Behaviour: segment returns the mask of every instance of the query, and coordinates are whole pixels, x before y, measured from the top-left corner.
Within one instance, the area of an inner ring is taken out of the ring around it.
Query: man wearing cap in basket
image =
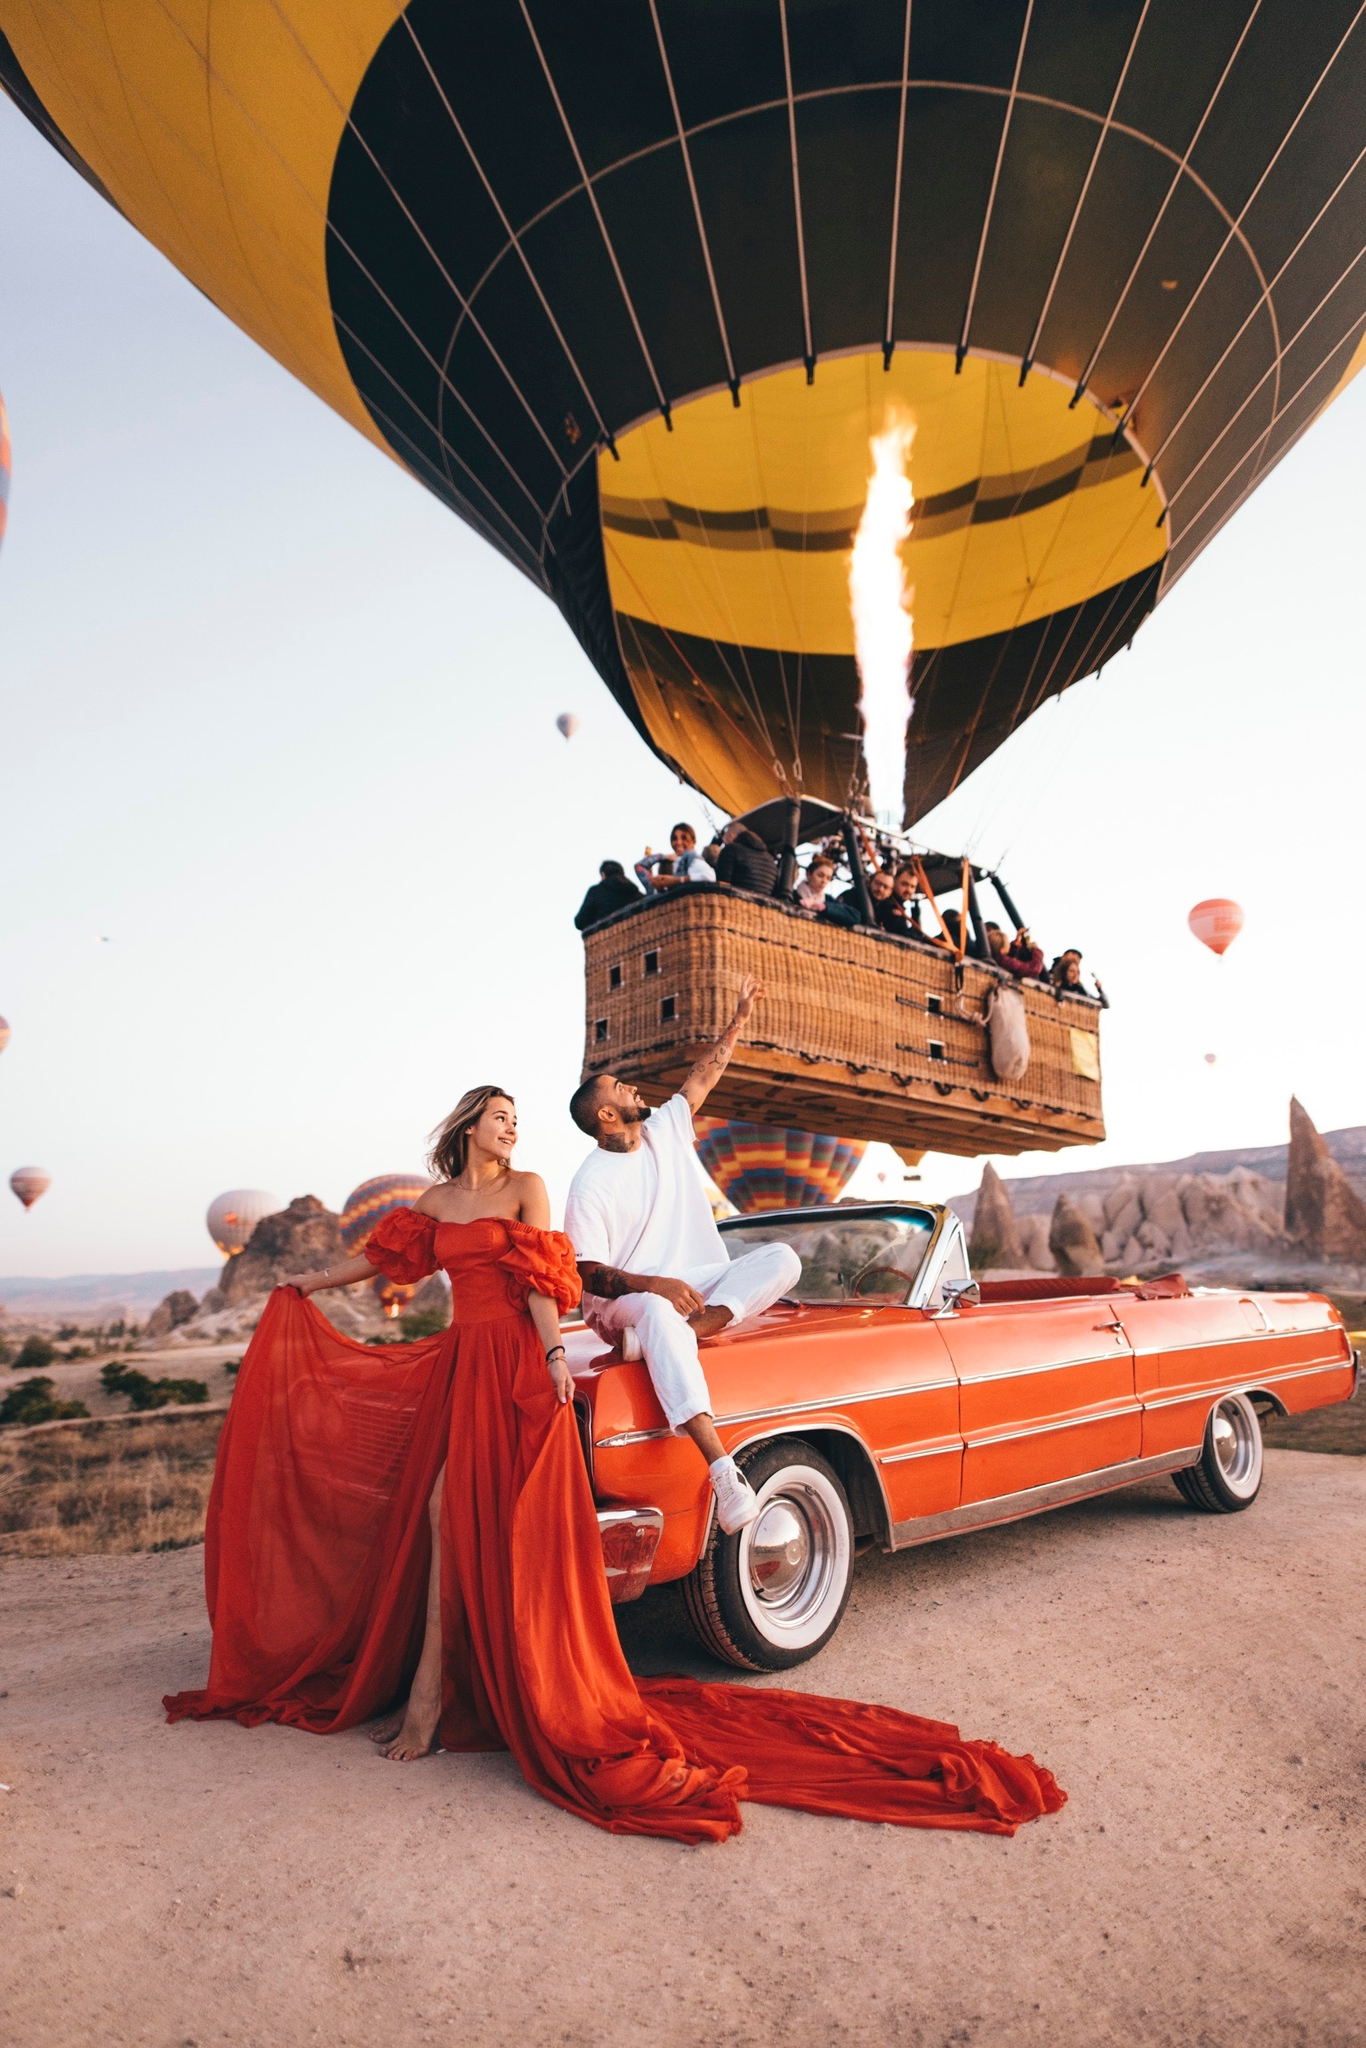
[[[576,1250],[588,1325],[630,1359],[643,1357],[666,1418],[674,1431],[690,1436],[708,1463],[721,1528],[731,1535],[755,1518],[758,1505],[752,1487],[719,1442],[698,1341],[752,1319],[792,1289],[800,1279],[801,1261],[790,1246],[772,1242],[730,1260],[712,1212],[691,1122],[730,1061],[744,1024],[763,992],[753,977],[745,978],[732,1022],[714,1047],[695,1064],[678,1093],[653,1112],[633,1084],[605,1074],[583,1083],[572,1097],[569,1112],[598,1148],[579,1167],[569,1190],[564,1227]]]

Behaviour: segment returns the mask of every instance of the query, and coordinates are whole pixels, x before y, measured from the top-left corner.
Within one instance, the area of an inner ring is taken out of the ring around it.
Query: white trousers
[[[612,1343],[627,1326],[636,1330],[655,1391],[670,1425],[676,1431],[697,1414],[712,1413],[712,1402],[700,1363],[697,1337],[689,1324],[663,1297],[650,1293],[633,1293],[609,1300],[596,1297],[585,1303],[585,1317],[593,1331]],[[798,1283],[802,1270],[799,1256],[786,1244],[774,1243],[756,1248],[731,1261],[671,1274],[691,1286],[708,1306],[724,1306],[732,1311],[731,1329],[763,1312]]]

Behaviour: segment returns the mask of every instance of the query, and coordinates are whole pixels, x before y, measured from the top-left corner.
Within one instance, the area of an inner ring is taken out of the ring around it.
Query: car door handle
[[[1096,1323],[1091,1327],[1095,1330],[1110,1330],[1122,1335],[1124,1330],[1121,1322],[1117,1320],[1111,1320]]]

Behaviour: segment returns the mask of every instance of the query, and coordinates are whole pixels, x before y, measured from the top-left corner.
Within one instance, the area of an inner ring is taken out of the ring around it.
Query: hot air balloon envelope
[[[912,527],[901,552],[916,619],[906,811],[921,816],[1043,702],[1108,660],[1366,358],[1366,181],[1353,173],[1366,139],[1366,34],[1344,6],[1052,0],[719,7],[711,0],[620,6],[449,0],[239,0],[212,15],[145,0],[0,0],[0,74],[19,108],[204,293],[551,596],[644,741],[732,814],[794,785],[842,804],[862,773],[846,562],[868,489],[870,440],[898,413],[914,421]]]
[[[51,1176],[44,1170],[33,1165],[16,1169],[10,1177],[9,1186],[27,1211],[51,1186]]]
[[[210,1204],[205,1219],[208,1232],[221,1253],[229,1259],[240,1253],[249,1241],[257,1225],[265,1216],[277,1213],[282,1206],[277,1197],[265,1191],[254,1189],[239,1189],[223,1193]]]
[[[1230,899],[1207,899],[1194,906],[1188,916],[1189,928],[1197,939],[1217,955],[1222,956],[1237,937],[1244,923],[1244,914],[1240,905]]]
[[[557,729],[566,740],[572,739],[579,728],[579,721],[576,715],[572,713],[562,713],[557,717],[556,722]]]
[[[11,1029],[7,1020],[0,1016],[0,1051],[4,1050],[8,1044],[11,1034]]]
[[[697,1117],[698,1154],[707,1172],[729,1201],[744,1214],[837,1201],[867,1149],[864,1143],[744,1122]]]
[[[352,1256],[361,1253],[371,1234],[383,1218],[400,1208],[411,1208],[433,1183],[428,1176],[393,1174],[375,1177],[357,1186],[348,1197],[341,1212],[340,1225],[343,1243]],[[397,1282],[377,1273],[374,1283],[374,1291],[386,1315],[395,1318],[417,1290],[415,1285]]]
[[[11,449],[6,408],[0,396],[0,541],[4,537],[7,525],[7,508],[11,463]]]

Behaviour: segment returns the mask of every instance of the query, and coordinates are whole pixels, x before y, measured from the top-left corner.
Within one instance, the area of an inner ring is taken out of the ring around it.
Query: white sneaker
[[[730,1457],[709,1468],[716,1499],[718,1523],[725,1534],[734,1534],[755,1520],[759,1512],[759,1503],[754,1490]]]
[[[642,1351],[638,1335],[634,1327],[626,1326],[619,1332],[619,1348],[624,1362],[636,1362],[642,1359]]]

